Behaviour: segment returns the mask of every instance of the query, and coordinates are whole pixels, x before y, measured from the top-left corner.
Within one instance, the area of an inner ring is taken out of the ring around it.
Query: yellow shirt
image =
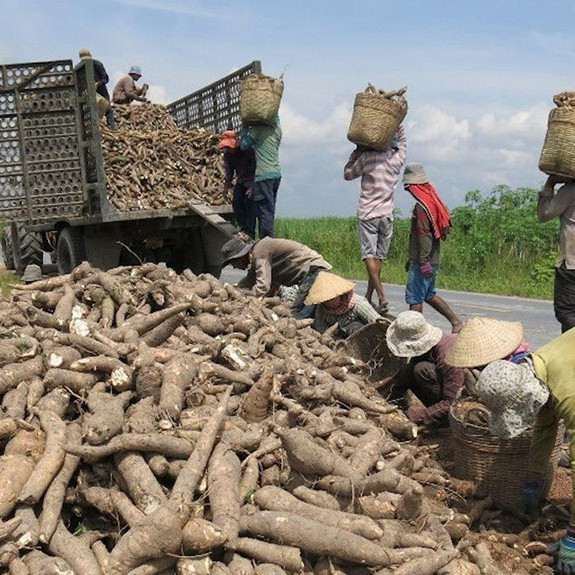
[[[554,446],[559,421],[563,418],[570,441],[570,456],[573,480],[573,490],[575,494],[575,327],[552,340],[532,354],[536,376],[548,386],[552,398],[551,402],[540,410],[535,423],[531,442],[530,463],[530,469],[537,473],[544,473]],[[575,496],[572,501],[571,513],[573,523],[575,520]]]

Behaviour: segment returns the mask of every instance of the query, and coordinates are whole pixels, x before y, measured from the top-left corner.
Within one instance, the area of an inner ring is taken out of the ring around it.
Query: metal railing
[[[189,128],[201,127],[217,133],[227,130],[238,130],[241,126],[241,118],[239,113],[240,81],[250,74],[261,74],[261,61],[253,61],[252,63],[205,87],[168,105],[168,109],[180,127]]]

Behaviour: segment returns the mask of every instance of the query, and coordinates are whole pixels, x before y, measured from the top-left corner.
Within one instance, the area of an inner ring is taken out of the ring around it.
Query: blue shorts
[[[420,264],[412,261],[409,268],[408,277],[405,294],[405,300],[408,305],[416,305],[424,303],[436,295],[435,283],[438,266],[436,265],[433,266],[434,272],[430,278],[426,278],[420,271]]]

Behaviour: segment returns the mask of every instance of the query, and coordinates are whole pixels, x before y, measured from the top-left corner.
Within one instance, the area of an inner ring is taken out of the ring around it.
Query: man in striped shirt
[[[380,276],[383,261],[387,258],[393,232],[393,196],[406,156],[407,150],[405,132],[401,125],[389,151],[380,152],[359,146],[351,155],[344,169],[344,180],[351,180],[361,176],[361,189],[357,209],[359,233],[362,255],[368,274],[368,285],[366,297],[371,303],[374,291],[377,293],[380,313],[385,312],[388,305]]]

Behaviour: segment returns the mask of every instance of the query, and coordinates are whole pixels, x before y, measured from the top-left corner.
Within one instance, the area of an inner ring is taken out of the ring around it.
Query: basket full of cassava
[[[572,179],[575,178],[575,92],[563,92],[554,96],[554,102],[556,106],[549,114],[547,131],[539,162],[539,169],[548,174]]]
[[[352,143],[380,151],[387,151],[390,147],[393,139],[401,123],[407,114],[408,106],[404,95],[407,89],[406,87],[393,91],[384,91],[369,84],[365,91],[356,94],[353,113],[347,136]]]
[[[284,87],[283,75],[276,79],[262,74],[251,74],[242,80],[240,86],[240,114],[243,122],[248,125],[261,124],[273,124],[278,113]]]
[[[532,430],[530,429],[511,439],[502,439],[490,432],[491,411],[476,398],[468,396],[464,393],[452,404],[449,415],[449,421],[456,449],[454,450],[455,476],[463,479],[475,481],[482,491],[491,496],[495,503],[504,508],[517,509],[520,503],[524,485],[529,476],[529,456]],[[542,481],[542,497],[546,496],[553,482],[565,429],[563,424],[559,424],[557,431],[553,450]]]

